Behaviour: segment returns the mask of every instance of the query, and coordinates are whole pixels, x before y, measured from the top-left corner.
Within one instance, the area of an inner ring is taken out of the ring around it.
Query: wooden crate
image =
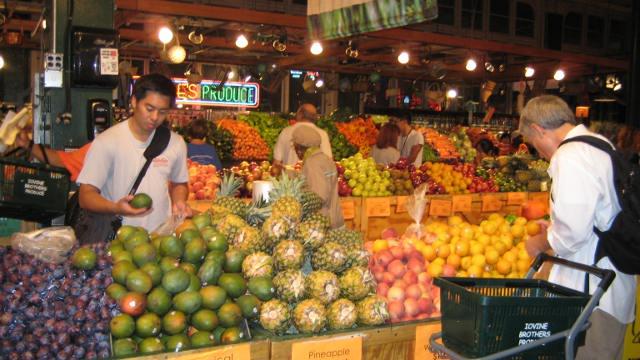
[[[298,360],[292,358],[292,347],[294,343],[309,341],[323,341],[335,339],[336,340],[351,337],[362,337],[362,360],[379,360],[414,359],[414,354],[416,342],[416,327],[421,325],[439,323],[438,319],[431,319],[404,324],[388,325],[373,328],[357,329],[347,332],[309,337],[301,337],[280,339],[274,338],[271,339],[271,359],[276,360]]]
[[[131,358],[137,360],[198,360],[221,359],[246,360],[267,360],[271,358],[270,353],[271,347],[269,339],[256,340],[246,343],[232,345],[222,346],[192,350],[176,353],[165,353],[142,356]],[[240,356],[240,348],[249,346],[249,358]]]

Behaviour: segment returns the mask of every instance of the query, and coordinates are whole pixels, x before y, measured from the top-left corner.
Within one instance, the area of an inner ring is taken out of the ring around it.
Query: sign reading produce
[[[234,82],[228,81],[221,85],[221,81],[204,80],[197,84],[189,84],[186,79],[172,78],[177,88],[177,94],[176,103],[181,104],[228,107],[240,107],[255,108],[259,106],[259,84],[247,82]]]

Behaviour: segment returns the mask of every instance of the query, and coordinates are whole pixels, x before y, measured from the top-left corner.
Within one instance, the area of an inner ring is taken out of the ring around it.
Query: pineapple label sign
[[[213,351],[206,352],[206,358],[212,360],[251,360],[250,345],[248,344],[237,344],[239,345],[229,346],[213,350]]]
[[[338,338],[330,338],[322,340],[315,340],[292,343],[292,359],[321,360],[362,360],[362,337],[358,335],[352,336]]]
[[[172,78],[173,82],[176,84],[177,92],[176,103],[181,104],[228,107],[240,107],[255,108],[259,106],[259,84],[246,82],[236,82],[228,81],[223,84],[219,81],[204,80],[197,84],[190,84],[186,79]]]

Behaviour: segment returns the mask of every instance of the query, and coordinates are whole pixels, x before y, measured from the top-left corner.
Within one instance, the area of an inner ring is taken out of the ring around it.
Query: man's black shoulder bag
[[[115,238],[116,233],[122,224],[122,217],[118,215],[112,214],[98,213],[83,209],[79,205],[79,191],[76,191],[69,200],[65,217],[65,225],[73,227],[77,238],[80,244],[85,244],[109,241]],[[165,150],[170,140],[170,130],[164,126],[160,126],[156,130],[150,144],[149,144],[144,153],[146,161],[139,173],[129,193],[131,195],[135,194],[150,165],[151,161]]]

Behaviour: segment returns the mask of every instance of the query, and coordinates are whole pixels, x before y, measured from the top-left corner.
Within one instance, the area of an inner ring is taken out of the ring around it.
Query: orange
[[[455,254],[461,257],[467,256],[468,255],[470,250],[470,246],[468,242],[466,241],[460,241],[456,243],[455,248]]]
[[[483,267],[486,263],[486,259],[484,255],[480,254],[477,254],[472,256],[472,266],[476,266]]]
[[[518,259],[520,260],[524,260],[528,261],[530,260],[527,250],[523,248],[521,248],[521,249],[518,253]]]
[[[459,255],[455,254],[452,254],[447,258],[446,263],[452,266],[456,269],[457,269],[460,267],[461,263],[461,259]]]
[[[525,273],[528,271],[530,263],[528,260],[523,260],[519,259],[521,260],[517,260],[516,265],[517,270],[521,273]]]
[[[373,244],[373,253],[378,252],[382,250],[388,249],[388,243],[386,240],[378,239],[380,240],[375,240]]]
[[[469,277],[469,275],[466,270],[461,270],[456,273],[456,277]]]
[[[487,248],[485,252],[486,263],[492,265],[496,264],[499,260],[500,259],[500,255],[496,249],[492,248]]]
[[[437,258],[431,262],[433,264],[434,263],[438,264],[442,266],[445,264],[445,259],[443,258]]]
[[[491,238],[489,235],[484,234],[480,236],[479,236],[477,240],[478,242],[484,246],[490,245],[492,236]]]
[[[501,259],[495,264],[495,268],[498,273],[502,275],[508,275],[511,271],[512,267],[511,263],[505,260]]]
[[[535,221],[529,221],[526,225],[526,229],[527,233],[529,236],[533,236],[539,234],[541,230],[541,228],[539,224]]]
[[[523,217],[520,216],[519,218],[518,216],[514,222],[514,225],[526,225],[527,221],[527,219]]]
[[[507,250],[507,246],[503,242],[499,241],[493,244],[493,248],[498,252],[500,256],[504,255],[504,254]]]
[[[524,225],[519,224],[515,224],[511,227],[510,231],[512,236],[515,238],[519,239],[523,237],[525,233],[525,229]]]
[[[459,225],[463,223],[463,219],[459,216],[457,216],[453,215],[455,216],[450,216],[448,219],[448,224],[451,226]]]
[[[460,232],[460,237],[465,240],[470,240],[472,239],[474,235],[474,231],[472,227],[468,226],[466,226],[462,228]]]
[[[421,252],[426,261],[430,261],[434,260],[437,256],[437,255],[432,245],[426,245],[422,250]]]
[[[442,244],[437,250],[437,255],[439,258],[446,259],[451,253],[451,248],[449,244]]]
[[[507,252],[503,254],[502,258],[506,261],[510,263],[510,264],[514,264],[517,260],[517,255],[510,251],[507,251]]]
[[[431,277],[435,278],[441,275],[443,271],[443,266],[437,263],[433,262],[428,266],[427,271]]]
[[[471,255],[482,254],[484,253],[484,245],[481,244],[477,242],[473,242],[475,243],[472,243],[470,249],[470,253]]]
[[[461,265],[462,269],[466,270],[470,269],[469,268],[472,264],[472,260],[471,256],[466,256],[462,258],[461,259]]]
[[[498,228],[498,224],[497,223],[492,221],[487,221],[482,227],[483,232],[486,234],[491,235],[497,232]]]
[[[514,242],[513,238],[510,233],[505,233],[500,236],[500,241],[504,243],[507,247],[507,248],[511,248],[514,246]]]
[[[482,277],[483,273],[484,272],[482,267],[474,265],[473,265],[467,270],[469,277],[475,277],[477,278]]]

